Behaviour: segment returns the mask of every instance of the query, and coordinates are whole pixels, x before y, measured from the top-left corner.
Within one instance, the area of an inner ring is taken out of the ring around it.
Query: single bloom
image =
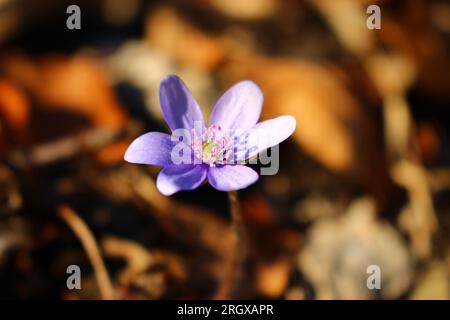
[[[160,104],[165,119],[173,135],[157,132],[149,132],[140,136],[130,144],[123,159],[132,163],[163,166],[157,178],[157,187],[162,194],[171,195],[178,191],[195,189],[206,180],[215,188],[222,191],[231,191],[245,188],[258,180],[257,172],[244,164],[264,150],[276,145],[286,139],[294,132],[296,125],[295,117],[283,116],[257,123],[260,116],[263,102],[263,93],[253,81],[241,81],[224,93],[212,110],[208,126],[205,125],[203,115],[198,104],[182,80],[178,76],[170,75],[161,80],[159,91]],[[179,131],[185,135],[178,135]],[[180,161],[180,155],[184,160]]]

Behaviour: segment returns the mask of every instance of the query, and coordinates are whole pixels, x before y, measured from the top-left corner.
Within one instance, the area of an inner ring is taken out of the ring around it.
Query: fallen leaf
[[[439,261],[434,261],[425,271],[423,275],[419,278],[416,286],[414,290],[411,294],[409,299],[414,300],[450,300],[450,280],[446,263]]]
[[[361,183],[382,202],[389,187],[390,183],[384,155],[383,143],[380,138],[381,128],[369,110],[360,105],[359,101],[345,87],[334,74],[321,65],[309,61],[299,60],[266,58],[252,55],[235,60],[228,70],[231,79],[251,79],[261,86],[265,99],[262,118],[267,119],[282,115],[291,115],[297,118],[297,126],[292,138],[302,147],[306,153],[326,167],[335,172],[345,174],[354,178]]]
[[[407,290],[411,283],[412,271],[412,262],[405,244],[401,237],[393,227],[384,222],[376,221],[375,216],[375,209],[373,201],[367,198],[363,198],[352,203],[344,215],[336,218],[322,219],[315,223],[309,232],[305,245],[298,257],[298,266],[314,287],[318,299],[366,299],[380,297],[386,299],[395,299]],[[381,290],[370,290],[367,286],[367,279],[372,274],[367,272],[367,268],[372,265],[377,265],[381,271]]]
[[[212,70],[218,67],[220,63],[224,61],[225,56],[220,40],[204,32],[187,21],[173,9],[169,7],[161,7],[151,13],[147,20],[145,29],[146,37],[150,43],[180,64],[193,66],[201,70]]]

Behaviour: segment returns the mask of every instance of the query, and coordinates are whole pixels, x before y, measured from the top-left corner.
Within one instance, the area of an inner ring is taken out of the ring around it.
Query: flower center
[[[194,152],[195,157],[203,163],[205,163],[212,167],[218,164],[224,164],[227,160],[231,151],[228,146],[229,141],[219,125],[214,124],[203,130],[199,138],[193,128],[194,139],[192,141],[192,148]]]

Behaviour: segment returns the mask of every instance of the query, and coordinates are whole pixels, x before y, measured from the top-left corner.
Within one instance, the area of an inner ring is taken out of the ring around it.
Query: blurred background
[[[293,136],[280,146],[280,172],[273,176],[262,176],[256,184],[238,193],[249,240],[241,280],[234,293],[234,298],[314,299],[450,299],[450,58],[450,5],[449,1],[401,0],[261,0],[123,1],[0,0],[0,299],[86,299],[115,298],[120,299],[213,298],[226,277],[225,266],[233,251],[227,196],[206,185],[195,190],[164,198],[154,186],[159,168],[129,164],[123,160],[124,151],[133,139],[146,131],[169,131],[161,115],[158,97],[158,83],[167,73],[181,76],[207,115],[223,91],[242,79],[257,81],[265,95],[262,119],[288,114],[297,117],[297,128]],[[381,7],[381,30],[368,30],[366,8],[373,3]],[[81,11],[81,30],[66,28],[67,6],[77,4]],[[381,270],[381,290],[367,290],[368,265],[378,265]],[[81,267],[81,290],[67,290],[68,265]]]

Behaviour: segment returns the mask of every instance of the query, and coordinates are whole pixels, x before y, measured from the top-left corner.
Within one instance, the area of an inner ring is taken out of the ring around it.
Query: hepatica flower
[[[295,129],[296,121],[292,116],[284,116],[258,123],[263,103],[263,93],[253,81],[243,81],[236,84],[223,94],[212,111],[208,126],[206,126],[200,107],[181,79],[172,75],[161,80],[159,91],[160,103],[165,119],[173,135],[157,132],[151,132],[144,134],[133,141],[125,153],[125,160],[132,163],[163,166],[157,178],[157,187],[162,194],[169,195],[181,190],[191,190],[196,188],[206,180],[215,188],[222,191],[231,191],[245,188],[258,180],[258,172],[244,165],[256,157],[260,152],[278,144],[290,136]]]

